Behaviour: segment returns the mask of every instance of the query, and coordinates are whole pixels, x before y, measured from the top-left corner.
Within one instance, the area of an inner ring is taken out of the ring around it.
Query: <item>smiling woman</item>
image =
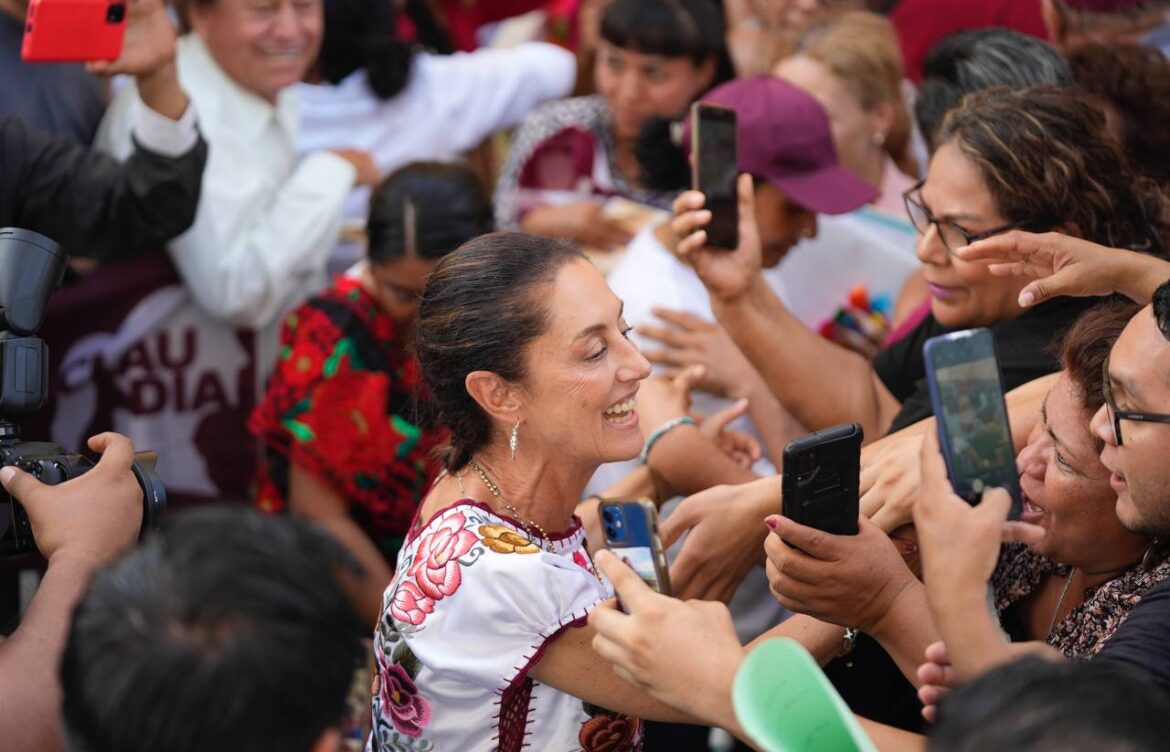
[[[643,448],[635,397],[650,366],[629,340],[621,304],[595,268],[570,244],[531,235],[496,233],[469,242],[442,261],[428,283],[417,319],[416,349],[424,380],[451,435],[442,460],[447,471],[428,494],[399,558],[395,579],[387,590],[375,640],[379,687],[374,696],[372,750],[390,752],[407,739],[412,748],[513,752],[526,748],[554,751],[627,752],[640,748],[643,718],[672,721],[687,719],[619,679],[591,650],[587,613],[613,593],[597,576],[584,544],[584,530],[573,512],[589,478],[601,463],[632,458]],[[410,697],[385,689],[409,685]]]
[[[601,214],[601,203],[614,195],[662,209],[667,209],[674,191],[648,190],[635,155],[636,139],[651,118],[680,119],[695,98],[730,72],[730,63],[726,56],[723,19],[718,5],[710,0],[615,0],[606,8],[601,25],[601,40],[594,72],[598,94],[550,103],[530,114],[517,132],[496,189],[496,216],[499,227],[570,239],[583,245],[603,249],[627,243],[632,228]]]

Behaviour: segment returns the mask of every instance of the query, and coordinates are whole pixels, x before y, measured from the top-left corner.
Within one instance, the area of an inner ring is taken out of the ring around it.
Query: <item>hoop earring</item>
[[[520,421],[518,420],[512,429],[509,441],[509,446],[511,454],[511,459],[514,461],[518,445],[518,436],[520,425]]]

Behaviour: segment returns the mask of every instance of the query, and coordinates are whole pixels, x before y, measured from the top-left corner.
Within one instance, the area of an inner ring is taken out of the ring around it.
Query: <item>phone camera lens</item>
[[[613,525],[606,525],[606,534],[608,538],[612,539],[616,538],[616,530]]]
[[[108,23],[116,24],[124,21],[125,17],[126,6],[122,3],[116,3],[108,6],[106,19]]]

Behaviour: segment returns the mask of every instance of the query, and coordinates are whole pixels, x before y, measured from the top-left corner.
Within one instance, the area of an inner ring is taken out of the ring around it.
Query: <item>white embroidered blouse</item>
[[[578,519],[570,530],[537,546],[519,522],[500,516],[479,502],[463,500],[436,514],[425,526],[414,528],[400,553],[395,579],[387,590],[375,640],[376,675],[373,684],[372,729],[367,752],[516,752],[522,749],[556,752],[628,752],[641,748],[641,722],[600,709],[530,678],[529,671],[539,660],[546,646],[566,629],[583,625],[590,609],[613,593],[598,580],[584,545],[585,534]]]

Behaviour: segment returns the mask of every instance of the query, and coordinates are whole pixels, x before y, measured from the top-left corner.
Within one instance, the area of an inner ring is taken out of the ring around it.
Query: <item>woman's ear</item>
[[[465,387],[472,398],[489,416],[506,423],[513,423],[517,420],[521,406],[516,387],[492,371],[474,371],[465,377]]]
[[[879,102],[869,111],[869,117],[871,132],[875,135],[882,135],[881,144],[885,144],[894,128],[897,120],[897,106],[892,102]]]

